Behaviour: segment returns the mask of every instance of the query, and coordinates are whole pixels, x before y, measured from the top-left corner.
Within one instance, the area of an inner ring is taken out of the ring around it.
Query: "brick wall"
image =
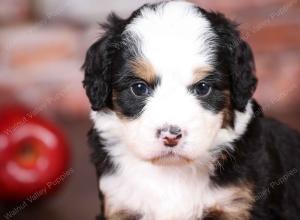
[[[0,32],[0,92],[1,100],[18,100],[33,106],[40,105],[45,99],[63,91],[67,85],[71,85],[71,89],[55,103],[48,108],[58,111],[82,115],[86,114],[88,104],[81,86],[82,75],[80,69],[86,49],[99,35],[99,31],[95,21],[91,23],[85,23],[88,19],[81,22],[69,16],[71,8],[60,7],[60,11],[50,14],[35,13],[32,1],[26,0],[3,0],[0,4],[0,22],[2,26]],[[209,0],[194,0],[192,1],[207,9],[218,10],[224,12],[226,16],[238,22],[243,36],[252,46],[256,57],[257,69],[257,75],[260,80],[255,96],[262,104],[268,114],[279,116],[284,120],[293,122],[290,118],[299,115],[300,101],[298,94],[300,90],[300,0],[263,0],[241,1],[229,0],[225,1]],[[68,10],[68,17],[64,17],[64,10]],[[126,10],[133,6],[126,5]],[[108,8],[104,11],[112,10],[115,8]],[[122,5],[118,5],[120,11]],[[128,15],[129,11],[123,12]]]

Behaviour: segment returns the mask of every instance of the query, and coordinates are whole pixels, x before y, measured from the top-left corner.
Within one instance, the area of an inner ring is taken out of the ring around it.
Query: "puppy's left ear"
[[[255,63],[252,51],[249,45],[244,40],[238,39],[238,45],[236,45],[234,53],[234,68],[231,74],[231,85],[232,101],[235,109],[240,111],[244,111],[246,106],[248,102],[252,97],[255,91],[257,83],[257,79],[255,75]]]
[[[106,103],[110,93],[109,86],[109,78],[107,70],[105,66],[107,61],[106,53],[108,41],[106,36],[101,39],[93,44],[88,50],[86,56],[85,61],[82,68],[84,69],[85,73],[83,84],[90,102],[92,110],[97,111],[106,106]]]

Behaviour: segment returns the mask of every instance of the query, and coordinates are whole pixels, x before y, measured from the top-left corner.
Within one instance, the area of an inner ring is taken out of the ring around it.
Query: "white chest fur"
[[[193,168],[187,166],[183,168],[169,167],[158,167],[146,163],[134,168],[126,167],[121,169],[116,173],[102,177],[99,182],[101,189],[105,196],[106,214],[110,215],[123,210],[128,210],[134,213],[138,213],[143,215],[143,220],[157,220],[161,219],[168,220],[193,220],[202,218],[204,210],[217,206],[219,207],[226,203],[236,194],[235,188],[221,189],[212,188],[209,178],[207,170],[202,170]]]
[[[106,142],[107,148],[104,148],[109,154],[114,164],[118,166],[117,171],[112,174],[103,175],[99,181],[99,186],[105,197],[105,206],[107,215],[111,215],[117,212],[126,210],[143,215],[143,220],[189,220],[202,219],[204,211],[211,208],[217,208],[229,214],[229,219],[248,219],[253,200],[252,187],[246,183],[242,183],[238,186],[232,186],[224,188],[213,187],[210,182],[209,173],[209,168],[203,166],[204,162],[202,162],[202,166],[168,167],[155,166],[148,162],[141,161],[130,154],[128,148],[123,145],[123,137],[122,132],[124,128],[117,117],[112,113],[98,112],[92,112],[92,118],[98,131]],[[251,117],[252,113],[251,103],[249,102],[246,113],[236,112],[236,125],[234,130],[221,129],[215,141],[214,146],[221,146],[225,143],[229,143],[243,134]],[[239,201],[238,205],[235,201]]]

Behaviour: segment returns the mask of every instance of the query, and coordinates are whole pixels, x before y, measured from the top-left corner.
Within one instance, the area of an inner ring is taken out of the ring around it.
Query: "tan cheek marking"
[[[250,218],[250,212],[252,208],[254,201],[255,201],[253,192],[252,188],[252,184],[247,183],[240,186],[236,186],[223,190],[228,190],[232,191],[231,196],[227,197],[227,198],[217,202],[213,207],[211,207],[207,210],[205,210],[205,215],[204,220],[216,219],[225,220],[249,220]]]
[[[112,92],[112,103],[114,112],[116,113],[119,118],[123,118],[124,116],[121,112],[121,110],[117,102],[117,93],[114,89]]]
[[[223,112],[223,119],[222,128],[225,128],[233,124],[233,115],[234,113],[233,108],[231,102],[230,92],[228,91],[224,91],[225,95],[226,99],[225,97],[226,101],[225,106]]]
[[[210,71],[213,69],[211,68],[207,66],[208,67],[204,67],[198,68],[194,71],[193,76],[193,81],[192,83],[194,84],[202,80],[207,76],[208,76]]]
[[[118,95],[116,91],[114,89],[112,92],[112,100],[113,110],[116,114],[119,119],[123,122],[127,122],[128,120],[128,119],[122,112],[120,107],[117,102],[117,95]]]
[[[136,59],[138,60],[131,61],[131,66],[134,72],[137,76],[145,81],[150,84],[153,84],[155,81],[157,77],[155,73],[155,71],[153,67],[147,60],[141,59]]]

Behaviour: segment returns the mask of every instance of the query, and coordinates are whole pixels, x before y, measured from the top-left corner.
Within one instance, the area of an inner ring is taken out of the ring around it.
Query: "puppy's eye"
[[[194,89],[195,93],[198,95],[204,97],[202,96],[206,96],[210,93],[211,89],[211,86],[203,82],[199,83]]]
[[[134,95],[139,96],[145,96],[149,95],[150,91],[148,87],[145,83],[135,83],[137,84],[133,84],[131,87],[131,91],[132,91]]]

